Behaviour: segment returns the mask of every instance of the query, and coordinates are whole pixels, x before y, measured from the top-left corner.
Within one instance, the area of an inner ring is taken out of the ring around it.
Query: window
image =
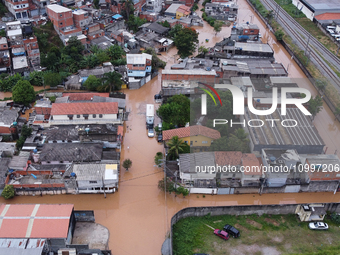
[[[184,141],[184,143],[188,144],[188,141]]]
[[[35,44],[31,45],[34,47],[37,45]]]
[[[99,114],[99,118],[102,118],[104,116],[101,114]]]
[[[232,178],[233,176],[233,179],[236,175],[237,174],[233,174]]]
[[[8,45],[3,45],[4,48],[8,47],[6,46]]]
[[[94,184],[98,183],[96,182],[98,181],[89,181],[89,183]]]
[[[250,30],[251,33],[254,33],[254,30]]]
[[[73,120],[73,115],[69,114],[71,115],[68,115],[69,120]]]
[[[80,118],[80,115],[77,115],[77,118]]]
[[[248,30],[245,30],[245,33],[248,33]]]
[[[83,116],[87,121],[89,116],[88,114],[83,114]]]
[[[209,142],[207,141],[202,141],[202,144],[207,144]]]
[[[326,174],[325,177],[329,177],[329,174]]]
[[[93,114],[93,118],[96,118],[96,114]]]
[[[60,14],[60,17],[62,17],[62,14]]]
[[[193,141],[190,141],[190,145],[193,145]]]
[[[65,161],[60,161],[58,162],[63,163]]]
[[[63,25],[62,21],[61,23],[60,21],[60,25]]]

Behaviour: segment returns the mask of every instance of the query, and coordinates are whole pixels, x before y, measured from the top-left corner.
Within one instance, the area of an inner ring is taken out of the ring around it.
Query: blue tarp
[[[122,15],[118,14],[115,15],[111,17],[114,19],[118,19],[124,17]]]

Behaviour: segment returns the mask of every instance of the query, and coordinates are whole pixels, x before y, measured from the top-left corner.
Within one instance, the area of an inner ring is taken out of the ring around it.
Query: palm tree
[[[173,159],[178,159],[179,157],[179,153],[183,151],[186,145],[183,140],[184,139],[179,139],[178,136],[175,136],[171,138],[171,139],[167,144],[169,148],[169,156]]]
[[[131,169],[132,164],[132,161],[129,159],[125,159],[123,162],[122,166],[126,169],[127,172],[130,167]]]
[[[121,89],[121,84],[122,86],[123,82],[121,79],[121,74],[117,72],[108,72],[110,73],[105,73],[103,78],[104,86],[106,87],[106,91],[108,87],[109,88],[109,92],[116,91]]]

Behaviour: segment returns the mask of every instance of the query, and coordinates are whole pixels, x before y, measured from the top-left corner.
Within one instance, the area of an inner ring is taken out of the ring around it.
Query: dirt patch
[[[235,223],[235,228],[243,232],[244,232],[248,233],[249,231],[247,228],[237,223],[236,225]]]
[[[280,223],[279,223],[273,219],[267,218],[265,218],[266,221],[274,225],[275,226],[280,226]]]
[[[281,222],[284,223],[285,223],[285,220],[283,216],[281,216]]]
[[[230,255],[242,255],[253,254],[272,255],[279,255],[282,253],[273,247],[269,247],[265,246],[263,247],[256,244],[252,244],[254,245],[240,245],[236,247],[229,248],[228,250]]]
[[[251,225],[257,228],[262,229],[262,224],[259,223],[254,221],[254,220],[247,219],[246,222]]]
[[[280,243],[283,241],[283,236],[274,236],[270,238],[275,242]]]

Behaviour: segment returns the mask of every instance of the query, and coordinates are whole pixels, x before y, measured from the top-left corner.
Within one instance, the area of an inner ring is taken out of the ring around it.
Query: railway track
[[[307,31],[296,21],[287,13],[283,9],[282,7],[278,7],[280,8],[278,17],[278,21],[283,24],[285,29],[289,31],[295,38],[292,39],[298,41],[306,50],[308,38],[309,38],[309,43],[308,47],[310,48],[310,56],[329,77],[336,88],[340,93],[340,79],[328,64],[325,60],[332,65],[339,71],[340,65],[340,59],[331,52]],[[262,2],[268,10],[273,10],[275,16],[278,5],[274,0],[261,0]]]

